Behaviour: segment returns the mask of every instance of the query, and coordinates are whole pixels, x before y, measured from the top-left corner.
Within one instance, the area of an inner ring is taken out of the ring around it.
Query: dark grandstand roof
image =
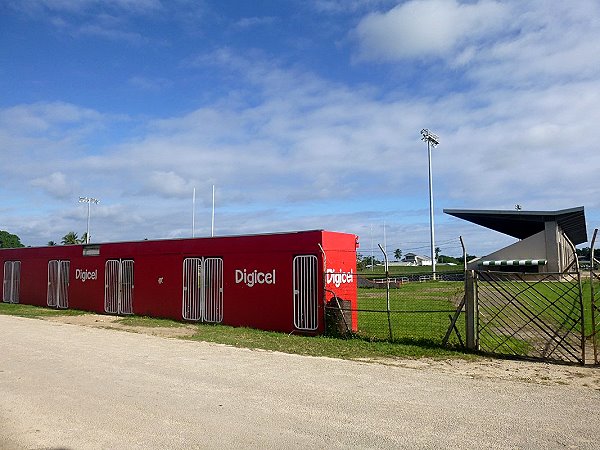
[[[574,245],[587,242],[587,233],[583,206],[573,208],[555,211],[529,211],[473,210],[444,209],[444,213],[451,215],[519,239],[524,239],[545,229],[545,222],[556,221]]]

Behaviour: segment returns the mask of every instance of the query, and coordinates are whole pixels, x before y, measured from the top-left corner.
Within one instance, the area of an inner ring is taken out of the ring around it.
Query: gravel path
[[[546,382],[525,377],[501,376],[501,365],[474,372],[475,363],[465,362],[403,361],[357,362],[242,349],[101,328],[0,315],[0,448],[136,449],[159,448],[350,448],[598,448],[600,437],[600,395],[597,368],[576,368],[584,375],[571,383]],[[543,365],[524,363],[533,374],[554,371]],[[555,366],[559,372],[571,368]]]

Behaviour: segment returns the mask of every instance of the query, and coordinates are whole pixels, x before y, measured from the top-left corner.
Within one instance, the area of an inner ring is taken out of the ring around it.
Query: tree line
[[[357,270],[363,270],[371,266],[384,265],[383,261],[374,256],[363,255],[359,253],[357,255]],[[461,265],[463,264],[463,260],[462,256],[458,257],[454,257],[441,254],[441,249],[438,247],[434,248],[436,263],[454,264]],[[395,249],[393,254],[395,261],[399,261],[402,259],[403,253],[401,249]],[[467,259],[468,261],[476,257],[476,256],[467,254]]]
[[[18,235],[10,233],[4,230],[0,230],[0,248],[18,248],[25,247],[25,245],[21,243],[21,241]],[[87,242],[87,234],[85,231],[80,238],[76,232],[71,231],[66,234],[62,237],[61,244],[65,245],[76,244],[82,244]],[[57,245],[55,241],[49,241],[47,245],[49,246],[53,246]]]
[[[0,248],[17,248],[24,247],[20,240],[20,239],[17,235],[9,233],[8,231],[0,230]]]
[[[65,245],[78,244],[82,244],[87,243],[87,232],[84,232],[80,238],[77,233],[72,230],[62,237],[61,244]],[[48,244],[50,246],[58,245],[53,241],[49,241]]]

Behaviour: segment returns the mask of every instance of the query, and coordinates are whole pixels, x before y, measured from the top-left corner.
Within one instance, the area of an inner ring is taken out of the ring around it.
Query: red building
[[[316,334],[324,332],[325,303],[335,296],[351,303],[353,310],[357,305],[356,258],[357,239],[355,235],[318,230],[288,233],[222,237],[56,246],[12,249],[0,249],[1,276],[4,302],[77,309],[108,314],[132,314],[179,320],[216,323],[277,331]],[[352,329],[357,330],[357,319],[355,311],[352,317]]]

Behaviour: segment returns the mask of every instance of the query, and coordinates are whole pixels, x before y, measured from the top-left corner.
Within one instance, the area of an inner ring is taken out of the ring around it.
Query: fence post
[[[465,273],[465,318],[466,340],[466,345],[469,350],[478,350],[477,321],[476,292],[475,275],[473,270],[467,270]]]
[[[391,322],[390,311],[390,292],[389,269],[387,253],[379,243],[378,245],[384,256],[385,267],[386,285],[386,294],[387,314],[389,334],[390,343],[393,339],[392,328]]]
[[[600,311],[600,306],[596,299],[596,294],[594,286],[596,280],[595,267],[596,262],[595,255],[595,243],[598,231],[598,227],[593,232],[593,237],[591,241],[590,252],[590,288],[591,310],[591,316],[592,332],[590,336],[592,340],[594,355],[594,364],[599,364],[600,362],[598,348],[600,345],[600,339],[597,328],[596,310]]]

